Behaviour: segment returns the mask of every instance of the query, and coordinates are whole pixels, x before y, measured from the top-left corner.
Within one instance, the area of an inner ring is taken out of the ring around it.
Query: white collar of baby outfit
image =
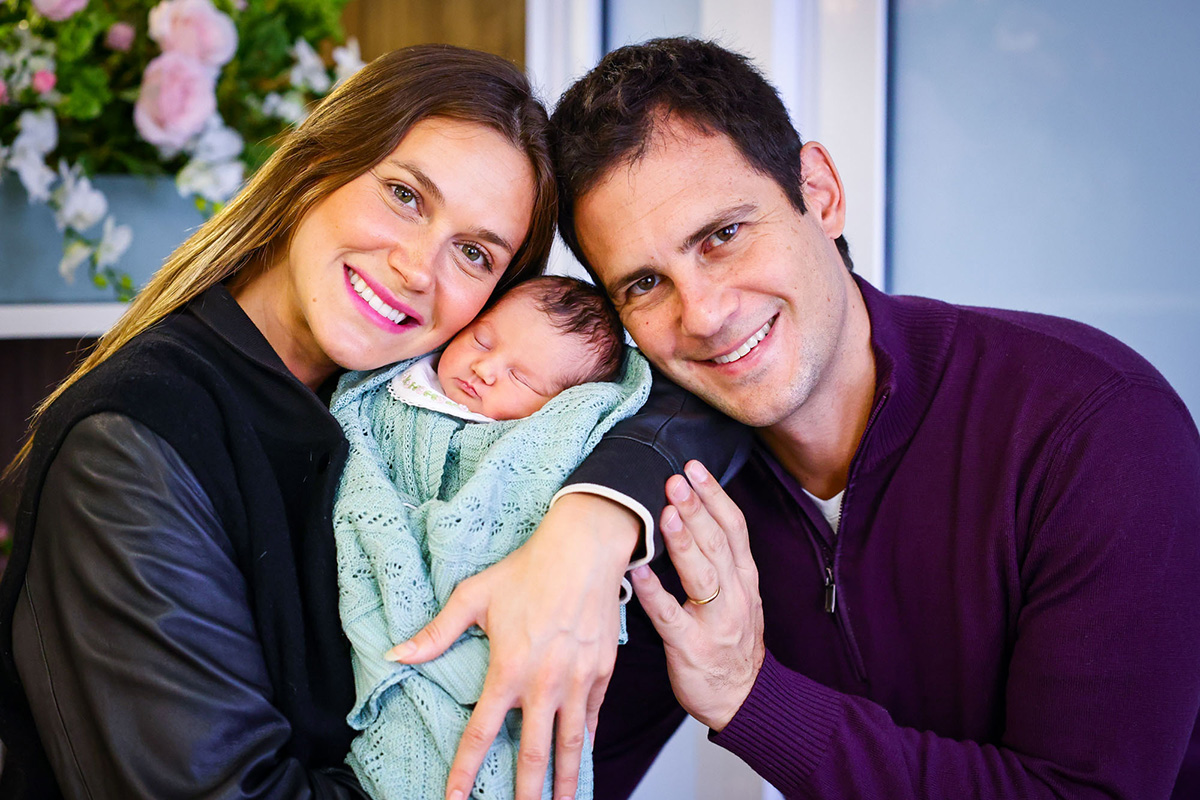
[[[421,359],[408,368],[391,379],[388,384],[388,392],[393,399],[414,406],[423,408],[473,422],[494,422],[492,418],[471,411],[465,406],[450,399],[441,388],[434,366],[437,356],[432,355]]]

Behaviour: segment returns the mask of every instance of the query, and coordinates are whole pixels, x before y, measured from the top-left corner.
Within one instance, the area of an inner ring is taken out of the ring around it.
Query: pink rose
[[[66,19],[82,9],[87,5],[88,0],[33,0],[33,5],[42,16],[54,21],[61,21]]]
[[[57,81],[56,74],[48,70],[39,70],[34,73],[31,81],[33,89],[39,94],[45,94],[51,91],[55,86]]]
[[[143,139],[159,147],[179,149],[193,136],[201,131],[209,117],[216,111],[216,103],[213,72],[192,56],[174,52],[167,52],[152,60],[144,72],[139,96],[134,109],[135,126]]]
[[[106,46],[112,50],[122,52],[129,52],[135,37],[135,32],[134,28],[130,23],[124,22],[115,22],[107,31],[104,42]]]
[[[0,79],[0,106],[7,102],[8,96],[7,86],[3,79]]]
[[[231,18],[215,8],[209,0],[164,0],[149,12],[149,36],[160,45],[164,53],[175,52],[188,54],[215,70],[231,60],[236,51],[237,41],[237,31]]]

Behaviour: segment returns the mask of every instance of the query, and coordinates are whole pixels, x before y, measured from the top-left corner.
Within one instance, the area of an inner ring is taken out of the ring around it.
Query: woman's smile
[[[373,322],[389,332],[398,332],[420,325],[421,321],[417,313],[393,297],[389,292],[347,266],[345,270],[348,285],[364,315]]]

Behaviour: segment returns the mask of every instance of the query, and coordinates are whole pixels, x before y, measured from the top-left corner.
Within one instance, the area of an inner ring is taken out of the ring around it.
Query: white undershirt
[[[842,490],[832,497],[826,500],[821,499],[801,487],[805,494],[816,504],[822,515],[827,521],[835,535],[837,534],[841,516],[842,506],[842,502],[845,490]]]

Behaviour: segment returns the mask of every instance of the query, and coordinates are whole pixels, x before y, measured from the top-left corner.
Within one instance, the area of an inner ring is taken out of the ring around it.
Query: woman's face
[[[379,164],[326,197],[300,221],[284,259],[249,284],[238,299],[294,374],[310,386],[317,386],[337,368],[370,369],[435,350],[466,325],[481,309],[528,233],[535,193],[533,169],[527,157],[497,132],[480,124],[435,117],[416,123],[393,152]]]

